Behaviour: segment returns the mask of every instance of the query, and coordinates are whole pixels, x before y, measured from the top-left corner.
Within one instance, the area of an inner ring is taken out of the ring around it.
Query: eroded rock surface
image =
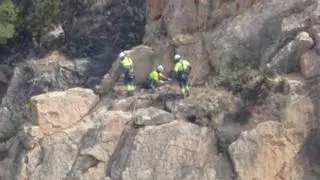
[[[71,126],[79,121],[95,106],[99,99],[93,92],[92,90],[86,89],[77,88],[73,88],[63,92],[53,92],[45,94],[32,97],[30,101],[31,105],[31,112],[32,110],[31,120],[34,124],[39,125],[43,133],[47,134],[51,134]]]
[[[143,180],[152,179],[205,179],[219,179],[219,174],[221,179],[231,179],[232,173],[230,168],[224,161],[223,157],[216,154],[214,134],[206,127],[200,127],[196,125],[180,121],[176,121],[162,126],[154,127],[147,127],[140,130],[134,139],[120,150],[121,155],[113,162],[111,172],[111,178],[116,180],[119,179],[139,179]],[[125,164],[121,164],[121,162],[126,162]]]
[[[268,65],[270,67],[276,69],[280,72],[292,72],[294,68],[297,68],[299,64],[299,57],[304,53],[310,49],[314,44],[313,40],[309,35],[307,32],[300,32],[294,40],[290,42],[278,52],[272,60]]]
[[[235,166],[235,170],[237,174],[237,179],[241,180],[248,179],[303,179],[304,175],[310,173],[310,169],[305,169],[301,173],[302,166],[297,159],[306,139],[311,131],[316,128],[315,108],[310,98],[306,97],[301,97],[304,98],[287,105],[289,106],[283,111],[283,116],[280,123],[271,121],[260,123],[257,127],[252,130],[243,132],[237,140],[229,146],[229,152],[232,160]]]

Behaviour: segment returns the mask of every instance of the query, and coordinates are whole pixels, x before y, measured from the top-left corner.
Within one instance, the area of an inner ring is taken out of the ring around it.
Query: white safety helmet
[[[174,57],[175,62],[176,61],[180,59],[182,57],[178,54],[175,54]]]
[[[164,69],[162,65],[159,65],[159,67],[158,65],[156,69],[158,70],[156,71],[163,72]]]
[[[125,52],[122,51],[119,55],[119,58],[122,58],[126,55]]]

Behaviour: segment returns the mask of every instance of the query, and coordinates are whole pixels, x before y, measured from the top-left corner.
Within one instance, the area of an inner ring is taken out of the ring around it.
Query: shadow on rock
[[[320,164],[319,160],[320,156],[320,129],[315,129],[310,132],[297,158],[297,162],[296,163],[303,167],[305,172],[304,171],[304,175],[302,179],[320,179]]]

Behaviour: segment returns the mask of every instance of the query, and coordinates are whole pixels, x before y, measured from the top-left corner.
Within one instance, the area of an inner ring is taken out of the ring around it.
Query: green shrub
[[[61,0],[30,0],[29,4],[21,4],[20,8],[21,10],[19,14],[19,20],[18,24],[20,28],[32,34],[34,43],[37,44],[40,42],[41,36],[43,36],[49,29],[51,25],[55,24],[60,22],[62,13],[61,12]]]
[[[247,61],[241,60],[237,58],[233,58],[228,65],[228,72],[217,77],[216,80],[216,85],[221,86],[234,93],[235,94],[239,94],[244,100],[256,103],[261,100],[265,99],[272,90],[272,88],[267,79],[272,78],[276,75],[272,71],[268,69],[264,69],[260,70],[257,64]]]
[[[7,41],[9,39],[13,37],[15,33],[15,22],[16,24],[18,10],[11,0],[3,0],[0,4],[0,42],[1,44],[5,44]]]

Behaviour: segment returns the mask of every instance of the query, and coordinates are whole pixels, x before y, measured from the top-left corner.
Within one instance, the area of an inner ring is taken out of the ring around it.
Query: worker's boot
[[[185,92],[187,98],[188,97],[190,96],[189,90],[186,90],[186,94]]]

